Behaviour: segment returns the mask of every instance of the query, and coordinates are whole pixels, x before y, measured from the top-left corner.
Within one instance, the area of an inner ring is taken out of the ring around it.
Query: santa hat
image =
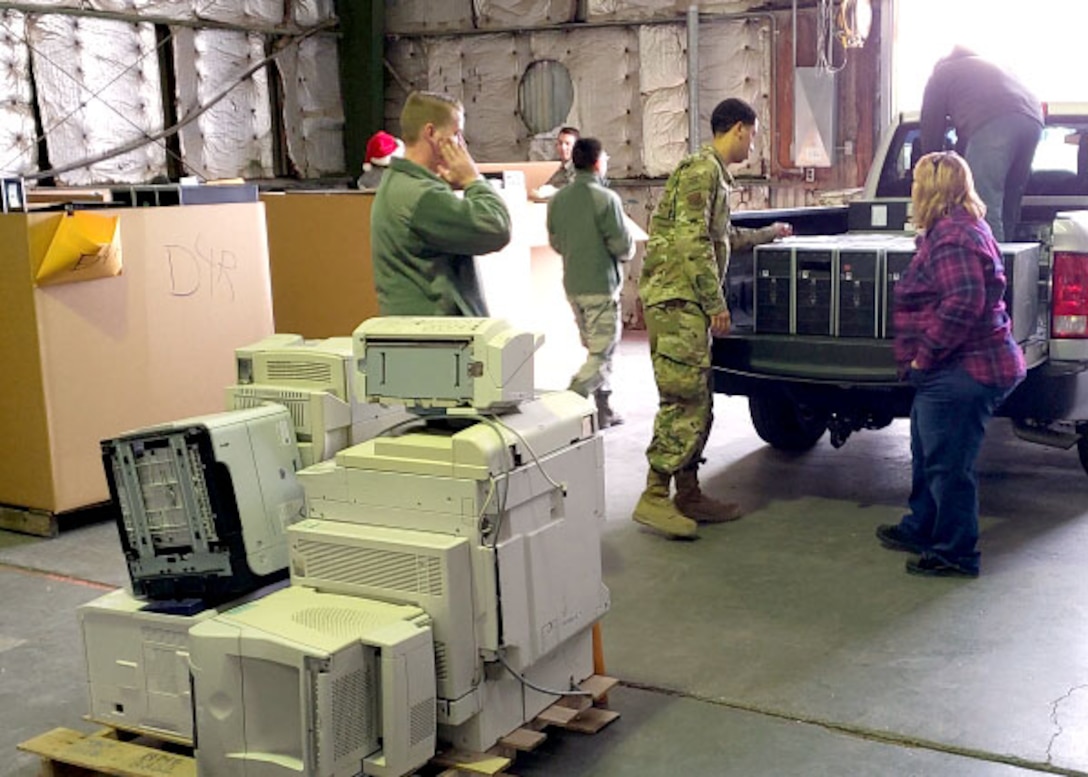
[[[366,147],[363,169],[369,171],[373,165],[387,166],[393,157],[403,156],[404,150],[404,142],[384,131],[378,131],[369,140]]]

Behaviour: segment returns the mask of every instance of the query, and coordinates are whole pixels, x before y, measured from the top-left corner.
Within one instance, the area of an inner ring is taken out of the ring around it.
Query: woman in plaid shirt
[[[911,413],[912,484],[908,514],[896,525],[880,525],[875,533],[885,547],[919,554],[905,563],[909,573],[933,576],[979,576],[977,479],[974,467],[990,416],[1026,374],[1022,352],[1012,336],[1003,296],[1006,283],[1001,253],[984,218],[986,210],[974,188],[970,167],[955,151],[924,155],[915,168],[912,192],[913,218],[919,231],[918,250],[895,289],[895,356],[900,374],[916,388]]]

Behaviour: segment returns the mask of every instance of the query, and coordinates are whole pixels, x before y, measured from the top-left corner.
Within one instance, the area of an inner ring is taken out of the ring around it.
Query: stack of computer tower
[[[795,237],[755,247],[753,322],[756,334],[824,336],[839,338],[894,339],[894,322],[895,288],[917,252],[914,238],[892,232],[849,233],[835,236]],[[1017,341],[1024,344],[1037,329],[1039,247],[1035,244],[1000,244],[1007,284],[1005,300]]]

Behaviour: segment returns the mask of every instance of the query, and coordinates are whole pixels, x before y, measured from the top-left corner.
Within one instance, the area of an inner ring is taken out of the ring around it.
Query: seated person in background
[[[550,245],[563,257],[565,291],[578,325],[582,344],[588,352],[586,361],[572,378],[569,389],[587,397],[592,394],[597,403],[599,428],[603,429],[623,422],[609,405],[612,358],[622,333],[619,299],[623,276],[621,265],[634,255],[634,242],[626,226],[619,196],[601,184],[606,173],[608,157],[596,138],[581,138],[573,144],[572,161],[576,172],[573,182],[556,193],[548,205],[547,225]]]
[[[404,142],[385,131],[378,131],[369,140],[366,147],[363,169],[363,173],[358,179],[358,189],[363,190],[376,190],[382,179],[382,176],[394,157],[403,157],[405,150]]]
[[[572,157],[573,148],[580,135],[579,130],[573,127],[565,126],[560,129],[556,139],[555,146],[560,165],[553,175],[542,186],[530,193],[534,199],[547,199],[553,196],[557,190],[574,181],[576,172]]]
[[[399,120],[406,147],[404,158],[393,158],[375,197],[371,213],[371,247],[375,286],[381,315],[450,316],[488,317],[475,266],[475,256],[500,251],[511,239],[511,218],[504,201],[479,172],[464,143],[464,111],[461,102],[442,93],[414,92],[408,96]]]

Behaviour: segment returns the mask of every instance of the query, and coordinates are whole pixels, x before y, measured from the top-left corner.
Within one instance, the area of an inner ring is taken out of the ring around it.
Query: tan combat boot
[[[728,522],[740,518],[742,514],[740,506],[736,503],[719,501],[704,494],[699,487],[696,470],[690,469],[676,472],[677,493],[673,501],[680,513],[697,522],[707,524]]]
[[[636,506],[632,517],[634,521],[649,527],[671,538],[695,538],[698,528],[696,522],[680,513],[669,497],[670,475],[650,468],[647,480],[647,487]]]
[[[602,430],[613,426],[617,426],[624,423],[624,418],[614,411],[611,407],[609,398],[611,392],[598,389],[594,393],[594,397],[598,410],[598,428]]]

